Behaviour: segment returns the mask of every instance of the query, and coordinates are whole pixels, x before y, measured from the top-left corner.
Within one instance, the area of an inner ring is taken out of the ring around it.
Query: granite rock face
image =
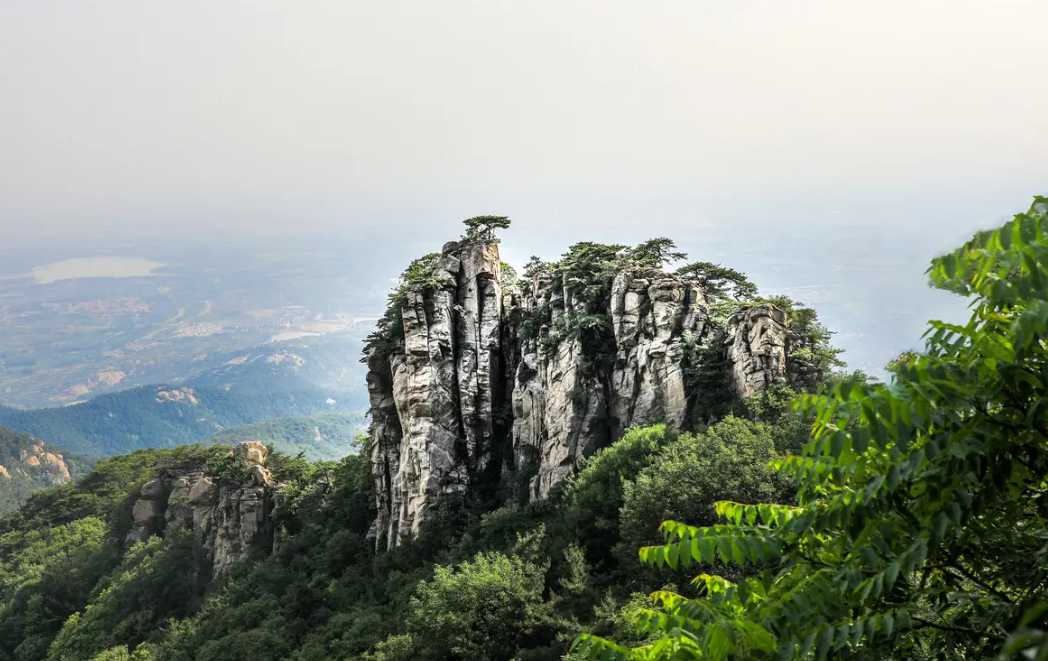
[[[32,443],[28,448],[20,450],[15,457],[6,457],[7,465],[0,464],[0,479],[12,479],[16,477],[29,477],[37,479],[47,486],[54,486],[69,482],[71,478],[69,467],[61,454],[50,452],[42,442],[34,439]]]
[[[741,309],[723,325],[710,322],[710,301],[698,283],[653,268],[621,271],[609,280],[599,314],[610,322],[604,355],[595,358],[576,333],[550,334],[587,314],[586,302],[561,275],[540,271],[520,288],[503,289],[497,241],[446,244],[426,285],[407,289],[402,310],[403,334],[392,352],[373,351],[368,358],[373,472],[379,513],[373,533],[380,543],[394,546],[416,535],[448,496],[470,497],[509,470],[527,474],[529,498],[545,498],[579,467],[581,461],[623,434],[630,426],[662,422],[678,430],[687,422],[695,393],[689,391],[688,370],[694,368],[699,344],[719,346],[730,367],[730,380],[738,397],[750,397],[776,385],[787,383],[790,337],[785,313],[770,304]]]
[[[372,410],[373,463],[377,489],[379,515],[375,531],[394,545],[417,534],[425,518],[434,512],[442,496],[467,493],[471,475],[488,470],[495,434],[494,406],[501,390],[502,297],[499,254],[494,241],[446,245],[434,269],[435,287],[407,291],[403,312],[403,346],[386,361],[375,356],[369,361],[368,381]]]
[[[530,469],[535,474],[528,488],[533,497],[543,497],[572,473],[581,457],[587,456],[607,442],[609,435],[606,423],[608,389],[598,374],[584,368],[583,347],[577,336],[561,340],[552,351],[542,347],[542,339],[548,337],[550,327],[560,321],[565,315],[578,312],[579,300],[559,279],[540,274],[520,301],[523,315],[549,314],[537,337],[524,339],[520,347],[520,358],[515,368],[511,394],[513,420],[512,435],[514,467]]]
[[[170,464],[159,468],[154,478],[142,486],[132,512],[133,523],[125,541],[129,544],[146,541],[152,536],[184,529],[191,530],[196,544],[205,550],[212,563],[214,577],[218,576],[235,563],[271,552],[276,542],[272,521],[279,485],[274,485],[265,466],[267,450],[260,441],[247,441],[237,445],[226,460],[239,464],[248,477],[238,484],[226,484],[205,473],[207,468],[197,463]]]
[[[728,322],[726,336],[727,351],[732,370],[732,382],[737,396],[746,399],[773,387],[787,385],[789,381],[787,370],[787,348],[790,339],[786,313],[770,304],[766,304],[743,310],[733,315]]]

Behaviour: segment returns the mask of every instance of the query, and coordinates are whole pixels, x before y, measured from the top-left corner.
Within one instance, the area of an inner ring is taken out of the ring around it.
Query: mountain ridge
[[[529,500],[546,499],[593,454],[634,426],[665,422],[672,432],[723,416],[734,403],[780,387],[810,388],[839,360],[826,343],[831,334],[819,325],[815,313],[787,299],[763,301],[743,274],[706,262],[696,262],[669,273],[664,262],[684,259],[669,239],[654,239],[634,248],[585,242],[572,246],[560,261],[549,265],[533,259],[521,281],[500,261],[497,238],[472,236],[415,261],[404,274],[384,320],[365,348],[372,418],[370,429],[379,513],[374,533],[379,543],[393,547],[414,537],[437,515],[441,501],[456,495],[474,503],[490,500],[504,474],[523,473]]]
[[[106,393],[82,403],[56,408],[22,410],[0,405],[0,425],[41,438],[68,451],[97,457],[120,454],[148,447],[167,447],[202,441],[228,427],[258,422],[267,419],[340,410],[337,403],[331,405],[329,392],[314,388],[269,393],[257,390],[226,390],[222,388],[169,385],[147,385],[111,393]]]

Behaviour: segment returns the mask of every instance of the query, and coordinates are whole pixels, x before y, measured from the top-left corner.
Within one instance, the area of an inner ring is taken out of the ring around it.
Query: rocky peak
[[[504,401],[502,374],[502,298],[498,244],[492,241],[448,243],[434,266],[431,286],[407,288],[402,309],[403,337],[389,356],[376,353],[369,358],[368,384],[373,417],[371,431],[374,442],[374,471],[379,501],[378,530],[394,544],[416,534],[425,517],[435,509],[442,495],[466,492],[473,476],[490,469],[498,430],[493,413],[496,403]]]
[[[17,477],[24,477],[42,480],[45,485],[52,486],[68,482],[71,478],[70,469],[62,455],[51,451],[40,441],[26,436],[29,442],[16,449],[12,448],[7,457],[2,457],[6,464],[0,463],[0,478],[13,479]]]
[[[191,529],[195,542],[204,550],[212,563],[214,576],[218,575],[237,562],[269,553],[276,542],[272,522],[279,485],[273,484],[265,463],[269,450],[259,441],[246,441],[238,444],[228,453],[227,462],[240,468],[239,479],[232,480],[210,473],[202,461],[173,463],[159,467],[153,479],[143,485],[133,506],[132,525],[126,539],[127,544],[147,541],[152,536],[182,529]]]
[[[629,426],[663,422],[679,430],[692,415],[697,386],[690,376],[711,353],[698,348],[715,346],[719,359],[727,365],[725,377],[736,397],[745,398],[789,381],[790,335],[786,313],[772,305],[742,306],[724,324],[711,321],[709,294],[697,281],[655,268],[627,267],[587,282],[558,270],[542,270],[513,290],[503,291],[497,241],[472,241],[445,245],[425,282],[404,289],[400,311],[403,332],[367,355],[373,459],[379,514],[374,533],[392,547],[416,534],[445,498],[453,493],[479,498],[508,470],[528,473],[530,498],[545,498],[577,469],[583,459],[620,436]]]

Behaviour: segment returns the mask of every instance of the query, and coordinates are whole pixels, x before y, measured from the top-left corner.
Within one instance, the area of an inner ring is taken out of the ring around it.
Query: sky
[[[0,0],[0,254],[32,264],[53,253],[74,258],[115,251],[149,259],[148,246],[177,239],[185,245],[246,246],[246,240],[347,246],[346,267],[364,288],[387,284],[409,260],[459,235],[461,218],[500,213],[515,219],[502,244],[505,261],[521,266],[531,254],[554,259],[577,240],[632,244],[654,236],[671,236],[694,259],[716,261],[748,273],[765,293],[785,293],[816,306],[855,366],[877,369],[901,349],[914,348],[929,316],[962,319],[964,303],[924,287],[927,261],[1029,206],[1031,195],[1048,193],[1048,39],[1048,3],[1043,0],[670,0],[644,3],[621,0],[152,0]]]
[[[661,0],[655,4],[615,0],[358,0],[262,1],[0,0],[0,238],[175,232],[339,233],[430,228],[478,213],[507,213],[556,244],[593,233],[637,234],[659,223],[665,232],[761,227],[771,219],[807,227],[936,225],[950,241],[1027,206],[1031,195],[1048,191],[1048,87],[1042,83],[1048,67],[1048,4],[1041,0]]]

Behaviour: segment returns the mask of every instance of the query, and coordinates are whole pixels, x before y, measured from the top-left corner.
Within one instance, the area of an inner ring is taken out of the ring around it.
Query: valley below
[[[334,378],[342,391],[356,389],[357,403],[363,403],[362,371],[355,368],[361,341],[381,312],[383,292],[347,287],[344,262],[333,252],[307,249],[264,253],[262,245],[249,245],[236,252],[195,245],[136,245],[135,251],[69,246],[4,255],[14,272],[0,273],[0,402],[8,406],[27,408],[69,405],[100,394],[152,383],[184,383],[216,369],[231,368],[250,360],[250,350],[265,346],[273,350],[266,358],[271,364],[298,360],[321,342],[329,355],[336,350],[344,355],[345,379]],[[78,255],[49,262],[59,255]]]

